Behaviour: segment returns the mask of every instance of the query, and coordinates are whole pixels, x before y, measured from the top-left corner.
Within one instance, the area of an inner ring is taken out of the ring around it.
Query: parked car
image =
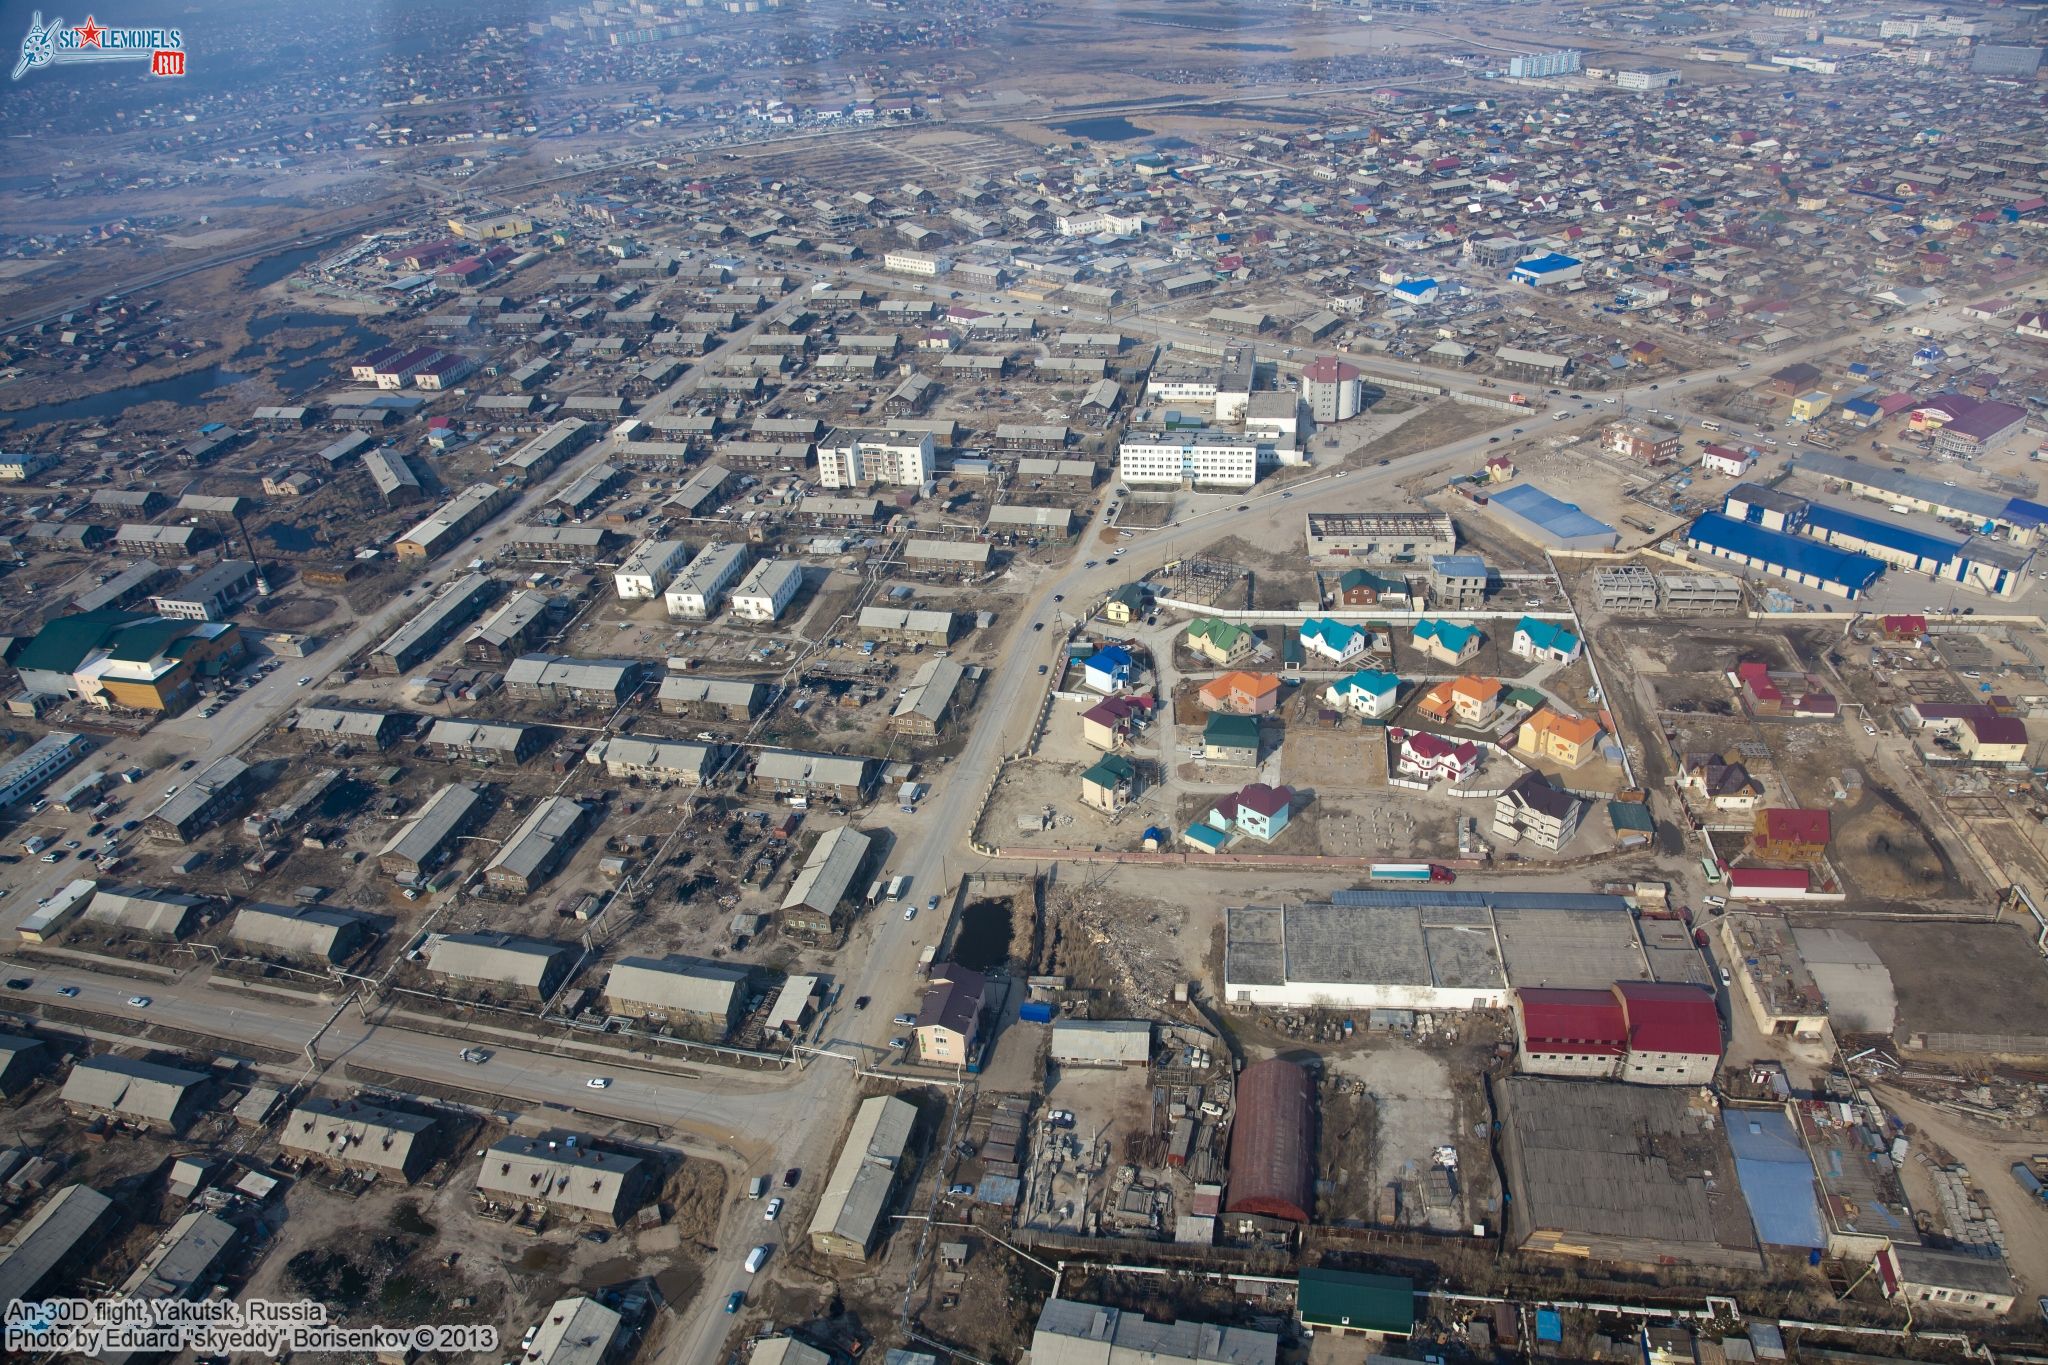
[[[80,988],[73,986],[60,987],[58,992],[62,997],[69,998],[76,998],[80,993]]]
[[[148,1008],[152,1002],[152,997],[140,995],[130,996],[127,1002],[129,1006],[136,1008]]]
[[[737,1314],[745,1302],[745,1292],[735,1290],[727,1297],[724,1310],[727,1314]]]
[[[777,1220],[784,1205],[784,1198],[777,1196],[769,1200],[764,1213],[764,1221],[773,1223]]]
[[[916,1016],[908,1013],[899,1013],[894,1017],[892,1022],[899,1026],[914,1026],[916,1022]]]
[[[888,1043],[890,1049],[899,1051],[906,1050],[908,1046],[908,1039],[899,1036],[891,1038]]]
[[[5,983],[6,989],[20,991],[30,989],[33,979],[24,977],[9,978]]]
[[[801,1174],[801,1168],[788,1168],[784,1174],[783,1179],[783,1188],[792,1189],[798,1185]]]

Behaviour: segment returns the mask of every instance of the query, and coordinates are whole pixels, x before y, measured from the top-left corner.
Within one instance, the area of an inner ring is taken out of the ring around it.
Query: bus
[[[1702,855],[1700,860],[1707,882],[1711,885],[1719,885],[1723,879],[1719,865],[1711,855]]]

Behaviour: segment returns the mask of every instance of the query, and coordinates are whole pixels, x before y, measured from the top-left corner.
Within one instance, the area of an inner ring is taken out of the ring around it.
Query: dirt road
[[[1925,1138],[1940,1146],[1968,1169],[1981,1198],[2000,1221],[2010,1267],[2025,1292],[2015,1313],[2031,1313],[2034,1298],[2048,1293],[2048,1222],[2039,1203],[2026,1194],[2010,1175],[2008,1167],[2042,1149],[2047,1134],[2028,1135],[2024,1129],[1989,1132],[1886,1086],[1874,1088],[1884,1105],[1912,1126],[1914,1139]]]

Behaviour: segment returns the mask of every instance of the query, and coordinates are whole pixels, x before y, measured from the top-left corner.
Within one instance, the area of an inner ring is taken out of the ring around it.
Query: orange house
[[[1572,768],[1577,768],[1596,756],[1602,731],[1598,722],[1592,718],[1567,716],[1549,707],[1545,707],[1523,722],[1519,730],[1515,747],[1517,751]]]
[[[1417,704],[1422,716],[1440,722],[1454,720],[1468,726],[1482,725],[1497,713],[1504,687],[1498,680],[1467,675],[1434,684]]]
[[[1255,715],[1269,713],[1276,709],[1282,685],[1280,679],[1272,675],[1233,671],[1202,685],[1198,695],[1200,703],[1208,711],[1242,715]]]

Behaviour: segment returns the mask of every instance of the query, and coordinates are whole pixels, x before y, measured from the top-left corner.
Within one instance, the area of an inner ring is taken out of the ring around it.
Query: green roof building
[[[1255,717],[1213,713],[1206,720],[1203,734],[1205,762],[1251,766],[1257,765],[1260,745],[1259,724]]]
[[[1106,813],[1116,813],[1136,794],[1137,776],[1135,766],[1123,757],[1107,755],[1083,773],[1081,779],[1081,795],[1084,803]]]
[[[1218,618],[1199,618],[1189,624],[1184,638],[1190,649],[1220,664],[1228,664],[1250,654],[1256,645],[1256,638],[1250,631]]]
[[[1409,1336],[1414,1326],[1414,1282],[1403,1277],[1322,1269],[1303,1270],[1298,1276],[1297,1315],[1304,1326],[1345,1333],[1354,1332],[1398,1336]]]

